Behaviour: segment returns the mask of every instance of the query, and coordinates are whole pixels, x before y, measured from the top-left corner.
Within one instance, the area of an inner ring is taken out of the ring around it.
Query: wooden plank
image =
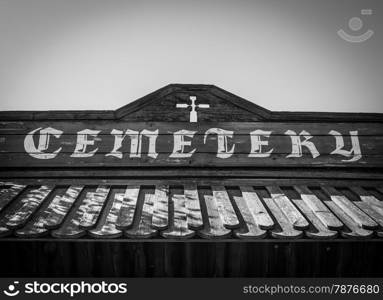
[[[152,226],[157,229],[164,229],[168,227],[168,219],[169,191],[169,187],[166,185],[157,185],[155,191],[154,205],[153,212],[153,221]]]
[[[286,216],[294,228],[302,230],[308,228],[309,224],[302,214],[300,213],[290,200],[283,192],[279,187],[275,186],[266,186],[266,188],[269,192],[272,198]]]
[[[6,215],[6,220],[5,225],[9,228],[18,228],[26,224],[26,223],[32,215],[38,208],[52,191],[55,186],[41,186],[40,188],[31,190],[21,199],[20,203],[21,205],[16,211]]]
[[[115,193],[113,201],[109,201],[103,211],[99,221],[95,229],[88,231],[89,235],[96,238],[116,238],[122,236],[122,231],[116,228],[116,222],[124,197],[124,193]]]
[[[239,226],[239,222],[233,207],[230,201],[230,199],[224,186],[212,186],[212,190],[213,196],[214,197],[217,204],[219,214],[225,227],[229,229],[238,228]]]
[[[353,204],[353,202],[334,188],[329,186],[323,186],[322,189],[326,192],[333,202],[337,205],[356,223],[363,228],[368,229],[372,229],[377,228],[378,224],[362,211],[358,207]]]
[[[0,224],[0,238],[6,237],[12,234],[12,230],[11,230],[5,226]]]
[[[175,166],[214,167],[294,167],[294,166],[315,168],[320,167],[334,167],[347,168],[351,167],[364,168],[379,168],[383,167],[383,155],[374,155],[364,156],[359,160],[352,162],[347,162],[341,161],[345,158],[338,155],[333,155],[323,154],[313,159],[312,154],[303,153],[301,157],[286,157],[290,154],[273,154],[269,157],[260,158],[252,157],[245,153],[234,154],[230,157],[223,159],[219,157],[214,153],[206,153],[196,152],[191,157],[177,158],[171,157],[169,153],[156,153],[155,158],[144,154],[140,157],[133,157],[125,156],[121,159],[116,157],[108,156],[102,153],[95,153],[92,157],[82,158],[72,157],[70,153],[61,153],[52,159],[37,159],[25,153],[12,153],[8,154],[0,153],[0,167],[71,167],[75,168],[84,167],[132,167]]]
[[[371,204],[364,202],[355,202],[355,203],[359,208],[373,219],[379,224],[382,229],[383,226],[383,208],[379,206],[373,205],[375,204]],[[382,232],[381,228],[380,230],[378,229],[378,230],[381,234]]]
[[[346,231],[345,229],[341,231],[341,235],[346,238],[354,238],[358,239],[369,238],[373,236],[374,232],[371,230],[364,229],[357,223],[341,208],[334,202],[332,201],[326,200],[325,203],[334,213],[347,227],[350,231]]]
[[[80,220],[79,227],[85,229],[89,229],[94,227],[97,221],[104,204],[108,197],[110,190],[110,186],[99,186],[94,193],[88,193],[86,198],[84,201],[85,208],[84,213]]]
[[[137,203],[138,195],[139,197],[140,186],[136,185],[129,185],[131,186],[127,186],[124,197],[118,217],[116,223],[116,228],[120,229],[121,230],[126,229],[131,227],[133,223],[133,219],[135,214]]]
[[[171,200],[174,206],[174,214],[173,221],[169,229],[166,230],[162,232],[161,231],[161,235],[166,238],[183,239],[191,238],[195,235],[195,231],[188,229],[187,219],[187,215],[186,202],[185,195],[178,195],[176,194],[172,196]]]
[[[184,186],[184,190],[187,212],[187,219],[188,227],[193,230],[197,230],[202,228],[204,224],[203,225],[203,221],[201,211],[199,198],[198,194],[197,185],[193,184],[188,184]]]
[[[73,204],[85,186],[80,185],[74,185],[69,187],[66,191],[64,195],[57,195],[52,201],[48,207],[46,211],[47,218],[44,223],[44,227],[50,229],[54,229],[58,227],[63,221],[65,217],[70,210]]]
[[[294,186],[294,189],[300,194],[301,198],[310,209],[316,216],[328,229],[333,230],[339,230],[344,226],[322,202],[307,186],[299,185],[301,186]]]
[[[243,197],[233,196],[233,198],[237,206],[242,217],[244,222],[244,226],[238,229],[234,230],[234,235],[241,239],[259,239],[263,238],[267,235],[267,231],[261,228],[257,222],[247,203]]]
[[[9,183],[7,183],[3,185],[6,185],[10,187],[0,189],[0,213],[4,208],[6,206],[16,197],[24,190],[26,186],[24,185]]]
[[[231,236],[231,230],[226,229],[220,217],[218,209],[218,205],[215,198],[211,195],[204,195],[207,210],[208,220],[202,230],[198,231],[198,233],[201,237],[209,239],[225,238]]]
[[[62,223],[57,229],[51,231],[51,235],[56,238],[65,239],[72,239],[79,238],[86,235],[86,230],[79,227],[80,221],[85,212],[87,208],[87,204],[85,201],[88,194],[87,189],[77,197],[72,207],[67,214]]]
[[[305,229],[305,235],[310,238],[315,239],[331,239],[336,238],[338,234],[337,231],[331,230],[324,224],[312,208],[308,206],[308,204],[302,200],[298,199],[293,199],[294,204],[301,210],[308,220],[312,223],[313,227],[309,227],[306,231]]]
[[[95,130],[101,130],[100,134],[108,134],[114,129],[125,131],[128,129],[139,131],[145,129],[152,131],[159,129],[160,134],[177,131],[181,129],[193,130],[203,134],[209,129],[213,127],[211,121],[194,123],[184,122],[156,122],[152,121],[146,122],[129,122],[121,120],[106,121],[96,120],[92,121],[86,120],[71,120],[70,122],[61,120],[31,121],[5,122],[1,122],[1,132],[9,134],[19,134],[24,135],[40,127],[43,128],[51,127],[63,131],[63,134],[77,134],[77,132],[86,128],[91,128]],[[265,131],[271,131],[276,135],[285,135],[286,130],[292,130],[298,133],[304,130],[315,136],[318,135],[327,135],[331,130],[335,130],[346,136],[351,131],[358,131],[359,136],[383,136],[383,124],[374,122],[354,122],[354,119],[349,122],[338,122],[334,123],[330,122],[299,122],[301,121],[292,122],[215,122],[214,127],[235,132],[237,135],[246,134],[257,129]],[[45,112],[47,116],[53,112]]]
[[[366,190],[359,186],[351,186],[350,188],[353,192],[357,194],[361,200],[362,201],[368,204],[369,204],[381,207],[383,208],[383,201],[381,201],[374,196],[367,192]]]
[[[249,186],[239,186],[242,193],[242,196],[256,223],[262,229],[270,229],[274,227],[274,223],[256,192],[254,191],[253,187]]]
[[[153,210],[153,206],[154,194],[145,194],[145,197],[141,215],[140,220],[137,227],[133,227],[133,228],[125,231],[125,235],[128,237],[132,238],[141,239],[139,238],[145,239],[153,237],[157,235],[157,230],[153,228],[152,229]]]
[[[280,207],[276,203],[274,199],[270,198],[263,198],[264,201],[268,207],[278,223],[274,228],[270,230],[271,234],[274,238],[281,239],[297,239],[303,236],[303,231],[296,230],[291,222],[282,211]]]

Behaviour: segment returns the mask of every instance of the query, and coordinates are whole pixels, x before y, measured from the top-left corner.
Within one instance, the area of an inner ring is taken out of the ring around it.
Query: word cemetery
[[[169,276],[176,277],[280,277],[349,276],[383,277],[383,115],[372,113],[273,112],[212,85],[171,84],[113,111],[34,111],[0,112],[0,275],[16,278],[40,275],[46,277],[94,276],[103,277]]]

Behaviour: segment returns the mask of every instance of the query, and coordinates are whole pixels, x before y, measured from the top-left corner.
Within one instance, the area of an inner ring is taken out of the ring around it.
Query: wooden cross
[[[190,96],[191,104],[176,104],[176,107],[179,108],[186,108],[191,107],[190,116],[190,122],[197,122],[198,118],[197,119],[197,114],[196,107],[201,108],[210,108],[210,105],[208,104],[200,104],[196,105],[195,102],[197,98],[196,96]]]

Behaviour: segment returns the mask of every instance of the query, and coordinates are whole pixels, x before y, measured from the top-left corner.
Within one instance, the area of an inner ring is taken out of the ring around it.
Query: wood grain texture
[[[302,214],[297,209],[291,201],[283,192],[278,186],[267,186],[266,188],[269,192],[271,196],[274,201],[285,215],[294,228],[302,230],[308,228],[309,224]]]
[[[84,212],[80,220],[79,227],[83,229],[89,229],[95,226],[101,211],[105,202],[106,201],[110,191],[110,186],[99,186],[94,193],[88,193],[86,198],[84,201],[85,209],[84,207]]]
[[[26,186],[25,185],[21,185],[9,183],[2,183],[2,189],[0,189],[0,212],[2,211],[4,207],[10,203],[13,199],[23,191]]]
[[[320,200],[315,194],[314,195],[307,186],[293,186],[300,195],[303,201],[310,209],[321,222],[330,230],[337,230],[342,229],[343,225],[333,214]]]
[[[140,186],[128,186],[126,189],[123,201],[120,210],[116,223],[116,227],[119,229],[124,229],[128,228],[132,226],[134,215],[136,210],[138,195],[139,197]]]
[[[331,199],[340,209],[357,223],[360,227],[367,229],[373,229],[377,227],[377,223],[373,220],[356,206],[353,204],[354,203],[334,188],[326,186],[322,188],[328,195]]]
[[[203,225],[203,222],[201,210],[199,197],[197,187],[197,185],[193,184],[188,184],[184,186],[184,190],[187,212],[187,219],[188,227],[193,230],[195,230],[202,229]]]
[[[234,196],[233,198],[237,206],[245,224],[241,229],[234,230],[234,235],[241,239],[258,239],[263,238],[267,235],[267,231],[261,228],[261,226],[257,223],[255,218],[248,205],[248,202],[245,201],[244,197]]]
[[[19,200],[19,204],[17,209],[12,213],[6,216],[7,221],[5,223],[7,227],[12,228],[17,228],[23,226],[27,222],[34,212],[42,203],[47,196],[52,192],[53,186],[41,186],[40,188],[34,189],[30,191],[24,196]]]
[[[161,235],[166,238],[183,239],[190,238],[194,236],[196,233],[188,228],[187,219],[187,215],[186,200],[185,195],[180,195],[174,194],[171,199],[174,208],[173,213],[173,221],[169,229],[162,232]]]
[[[217,204],[218,211],[221,218],[222,222],[226,228],[231,229],[239,227],[239,222],[233,207],[230,201],[230,199],[224,186],[212,186],[212,190],[213,196],[214,197]]]
[[[277,222],[276,226],[271,230],[270,229],[271,234],[274,238],[281,239],[297,239],[303,236],[303,232],[295,229],[293,225],[290,221],[285,214],[272,198],[264,198],[265,203],[271,212],[274,216]]]
[[[258,226],[263,229],[268,229],[273,228],[274,224],[273,220],[268,213],[265,207],[257,194],[251,186],[239,186],[242,193],[243,199],[246,203],[246,205],[255,221]]]
[[[155,193],[153,212],[153,221],[152,226],[157,229],[164,229],[168,227],[168,218],[169,210],[168,212],[169,200],[169,187],[164,185],[160,185],[162,186],[156,186]]]

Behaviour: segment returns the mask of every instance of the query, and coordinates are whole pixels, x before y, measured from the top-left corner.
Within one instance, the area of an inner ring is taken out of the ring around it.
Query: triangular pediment
[[[198,118],[198,122],[213,122],[235,121],[240,122],[259,121],[263,121],[268,119],[270,112],[263,108],[213,85],[195,85],[171,84],[137,100],[117,110],[115,113],[116,118],[129,121],[142,121],[191,122],[191,116],[190,112],[193,111],[192,103],[194,98],[195,110],[194,116]]]

